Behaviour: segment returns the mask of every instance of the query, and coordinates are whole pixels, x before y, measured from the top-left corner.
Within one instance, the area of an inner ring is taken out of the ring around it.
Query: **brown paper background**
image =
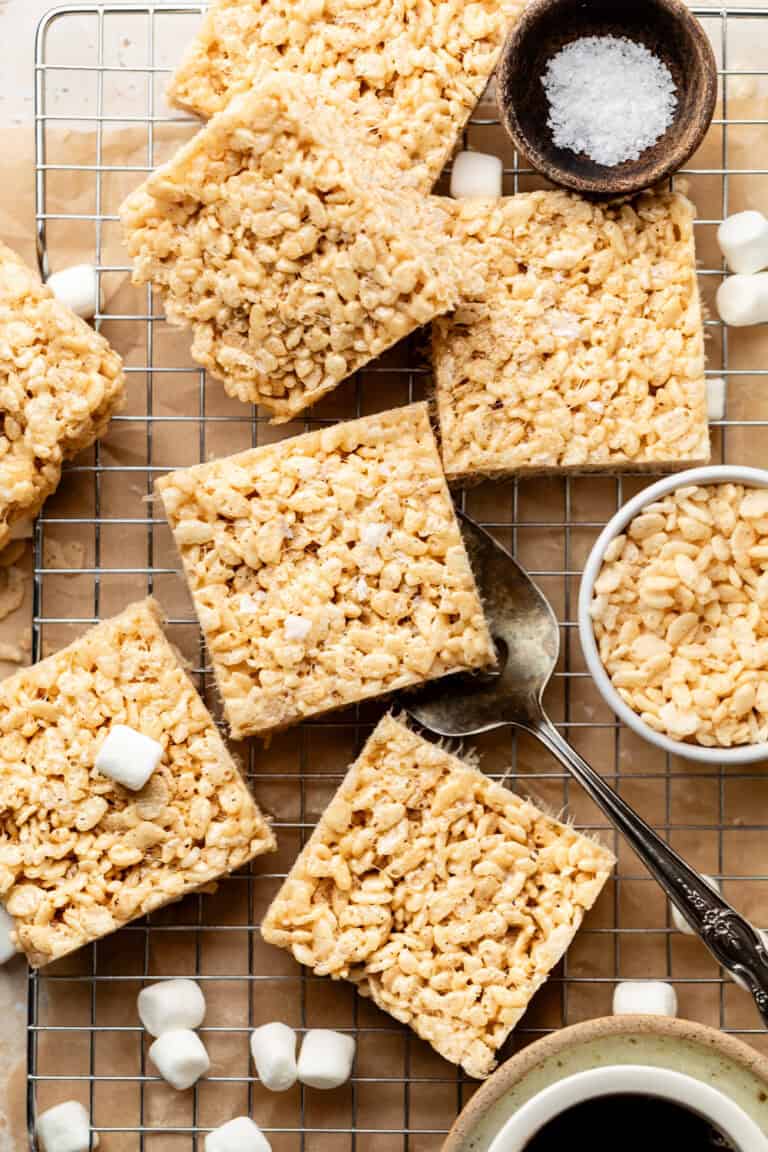
[[[275,1152],[391,1152],[434,1152],[472,1086],[417,1039],[341,985],[304,976],[290,958],[262,944],[255,926],[310,829],[381,710],[369,706],[277,736],[267,750],[254,743],[239,749],[259,800],[276,821],[280,851],[207,897],[187,901],[40,974],[32,988],[36,1025],[56,1029],[37,1033],[32,1048],[38,1109],[74,1096],[90,1107],[106,1152],[185,1152],[196,1144],[192,1128],[207,1129],[247,1110],[268,1132]],[[158,301],[129,285],[114,215],[124,194],[141,180],[141,172],[113,170],[161,161],[189,128],[157,124],[151,144],[144,125],[106,125],[100,138],[87,123],[69,131],[52,123],[47,129],[48,163],[102,165],[99,198],[97,173],[49,172],[45,208],[68,218],[47,222],[47,249],[52,269],[95,256],[100,237],[103,297],[104,329],[130,367],[128,406],[98,450],[83,455],[46,508],[41,529],[39,637],[43,655],[151,589],[169,612],[171,636],[199,670],[205,659],[169,532],[148,498],[156,473],[304,430],[304,422],[272,430],[211,381],[206,383],[190,360],[188,337],[165,324]],[[562,670],[549,692],[549,708],[578,748],[695,866],[723,877],[723,893],[754,921],[768,925],[766,839],[768,792],[763,766],[724,771],[669,758],[616,725],[585,673],[573,623],[580,568],[606,517],[649,479],[595,477],[480,486],[466,494],[466,508],[514,546],[564,620]],[[675,980],[682,1015],[741,1033],[764,1051],[768,1046],[749,996],[725,981],[698,941],[671,932],[665,899],[629,851],[618,843],[619,869],[561,966],[534,1001],[509,1049],[528,1042],[544,1030],[608,1013],[616,978],[651,977]],[[194,1093],[178,1094],[155,1079],[146,1061],[147,1041],[138,1028],[134,999],[145,978],[201,974],[209,1008],[203,1035],[213,1060],[211,1075]],[[269,1094],[250,1079],[248,1028],[275,1018],[297,1025],[359,1028],[358,1059],[354,1083],[336,1092]],[[713,432],[716,457],[760,466],[766,460],[768,409],[768,380],[753,373],[768,364],[768,341],[762,329],[728,333],[729,380],[728,417],[738,425]],[[600,813],[531,740],[503,730],[472,742],[490,774],[514,767],[517,788],[615,842]],[[424,393],[424,358],[416,340],[347,383],[312,411],[312,419],[335,420],[399,404]],[[28,203],[31,133],[1,133],[5,169],[0,187],[0,235],[31,255]],[[731,167],[768,168],[764,126],[731,126],[726,150]],[[729,116],[746,119],[768,116],[768,101],[756,82],[735,76],[729,83]],[[688,179],[701,220],[718,221],[723,211],[723,180],[717,171]],[[763,176],[731,178],[728,208],[765,207]],[[467,133],[473,147],[501,152],[511,168],[513,153],[497,128],[474,126]],[[738,29],[739,67],[762,66],[752,47],[765,33],[763,24]],[[722,128],[715,124],[693,167],[718,170],[723,158]],[[698,253],[704,270],[718,268],[713,223],[700,224]],[[722,365],[723,336],[711,326],[708,345],[711,370]],[[717,276],[702,275],[702,290],[711,315]],[[98,210],[102,218],[99,238],[93,221],[72,219]],[[208,676],[200,684],[215,708]]]

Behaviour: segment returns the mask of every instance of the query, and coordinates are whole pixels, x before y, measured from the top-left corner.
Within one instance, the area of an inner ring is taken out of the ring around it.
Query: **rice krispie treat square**
[[[696,277],[692,205],[684,196],[667,192],[646,193],[631,203],[595,204],[565,192],[539,191],[495,201],[466,201],[456,203],[456,234],[470,253],[481,253],[486,263],[485,290],[433,325],[433,357],[444,466],[449,479],[458,481],[473,475],[514,475],[541,472],[631,469],[673,469],[708,461],[710,452],[707,416],[702,317]]]
[[[36,968],[74,951],[240,867],[274,847],[274,836],[251,796],[212,719],[162,630],[160,607],[150,599],[93,628],[73,645],[0,683],[0,898],[15,921],[16,941]],[[126,725],[163,745],[162,760],[142,792],[130,792],[94,769],[97,755],[114,724]]]
[[[111,417],[123,403],[125,382],[122,361],[106,341],[57,299],[13,250],[0,243],[0,407],[3,417],[0,432],[0,549],[8,542],[12,523],[36,515],[43,503],[59,484],[63,462],[72,458],[104,434]]]
[[[494,663],[494,650],[444,477],[425,404],[418,404],[313,432],[165,476],[156,485],[171,525],[207,644],[230,728],[235,739],[283,728],[309,717],[445,675]]]
[[[351,980],[382,1009],[412,1028],[445,1058],[475,1077],[485,1078],[495,1067],[495,1055],[523,1014],[532,997],[569,946],[587,910],[593,906],[615,863],[610,851],[545,814],[440,747],[423,739],[390,715],[380,723],[346,777],[266,915],[261,931],[266,941],[291,951],[296,960],[317,974]]]
[[[255,87],[237,98],[124,203],[122,217],[127,244],[134,263],[134,283],[154,282],[163,295],[169,321],[193,328],[192,357],[223,381],[228,393],[244,401],[263,404],[280,421],[289,420],[410,332],[457,303],[459,280],[467,277],[466,259],[460,268],[445,202],[410,191],[390,192],[377,185],[383,164],[364,137],[357,136],[339,103],[329,103],[314,79],[272,72]]]
[[[524,7],[524,0],[421,0],[418,4],[376,0],[363,4],[350,0],[214,0],[170,87],[170,101],[207,119],[223,109],[234,94],[251,85],[255,71],[263,66],[315,76],[336,92],[393,167],[397,187],[413,187],[428,192],[439,175],[494,68],[507,30]]]

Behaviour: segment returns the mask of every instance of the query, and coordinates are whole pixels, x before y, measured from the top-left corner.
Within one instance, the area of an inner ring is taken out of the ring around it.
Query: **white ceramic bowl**
[[[584,569],[579,592],[578,619],[581,644],[588,668],[603,698],[616,715],[630,728],[645,739],[668,753],[695,761],[713,764],[745,764],[768,759],[768,743],[742,745],[729,748],[710,748],[673,739],[650,728],[621,698],[615,689],[601,660],[595,638],[590,609],[594,594],[594,584],[602,568],[605,553],[609,545],[647,505],[662,498],[679,487],[733,483],[762,488],[768,488],[768,471],[753,468],[724,465],[703,467],[677,473],[651,485],[625,504],[608,523],[593,547]]]

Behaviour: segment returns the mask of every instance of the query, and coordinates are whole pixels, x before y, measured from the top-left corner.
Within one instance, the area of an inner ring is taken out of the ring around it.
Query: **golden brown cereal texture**
[[[323,96],[314,79],[271,72],[258,86],[237,98],[127,201],[121,210],[127,244],[134,263],[134,283],[153,282],[161,290],[170,322],[193,328],[193,357],[223,381],[228,392],[243,401],[264,404],[279,421],[287,421],[410,332],[457,303],[459,279],[466,281],[468,270],[449,234],[450,215],[443,201],[413,192],[390,192],[377,184],[385,163],[346,120],[344,107]]]
[[[157,482],[207,641],[228,721],[235,739],[292,725],[304,718],[457,671],[493,663],[493,647],[444,477],[424,403],[316,431],[163,477]]]
[[[768,742],[768,490],[733,484],[682,487],[644,509],[610,545],[594,589],[592,615],[600,656],[620,697],[653,729],[674,739],[716,748]]]
[[[16,923],[16,941],[34,966],[44,965],[240,867],[258,855],[274,848],[274,836],[251,796],[204,705],[163,632],[159,606],[150,599],[93,628],[73,645],[0,683],[0,897]],[[97,753],[114,723],[126,724],[160,742],[165,750],[160,765],[142,792],[131,793],[94,770]]]
[[[354,114],[359,125],[377,144],[396,173],[397,186],[429,191],[451,153],[457,138],[489,80],[507,29],[525,8],[522,0],[323,0],[215,0],[170,86],[170,101],[207,118],[222,110],[233,94],[251,84],[255,69],[265,66],[312,75],[326,83]]]
[[[104,339],[57,299],[11,249],[0,243],[0,407],[3,417],[0,432],[0,549],[11,539],[10,524],[35,515],[59,483],[63,464],[103,435],[112,416],[124,400],[124,374],[121,360]]]
[[[611,854],[598,844],[553,819],[390,716],[383,719],[354,764],[267,913],[261,932],[266,941],[291,951],[296,960],[318,974],[351,980],[383,1010],[410,1026],[446,1059],[477,1078],[487,1077],[495,1066],[495,1055],[573,939],[585,913],[595,902],[615,863]]]
[[[708,460],[710,451],[707,420],[702,317],[696,279],[692,204],[680,194],[648,193],[631,203],[600,205],[563,192],[540,191],[494,201],[466,201],[456,203],[456,232],[470,251],[478,251],[487,262],[485,291],[433,325],[433,354],[444,466],[451,481],[478,474],[511,475],[539,472],[674,468]]]

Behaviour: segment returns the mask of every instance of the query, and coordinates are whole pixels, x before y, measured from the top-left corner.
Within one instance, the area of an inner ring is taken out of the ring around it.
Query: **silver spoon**
[[[560,629],[549,603],[508,551],[469,518],[461,514],[461,529],[498,651],[499,669],[484,675],[463,675],[438,680],[416,693],[403,695],[402,704],[416,721],[437,735],[454,738],[478,734],[509,724],[531,733],[570,771],[623,836],[721,966],[727,969],[737,982],[752,993],[764,1024],[768,1027],[768,952],[761,933],[737,912],[640,817],[565,740],[544,711],[543,694],[556,667],[560,646]]]

